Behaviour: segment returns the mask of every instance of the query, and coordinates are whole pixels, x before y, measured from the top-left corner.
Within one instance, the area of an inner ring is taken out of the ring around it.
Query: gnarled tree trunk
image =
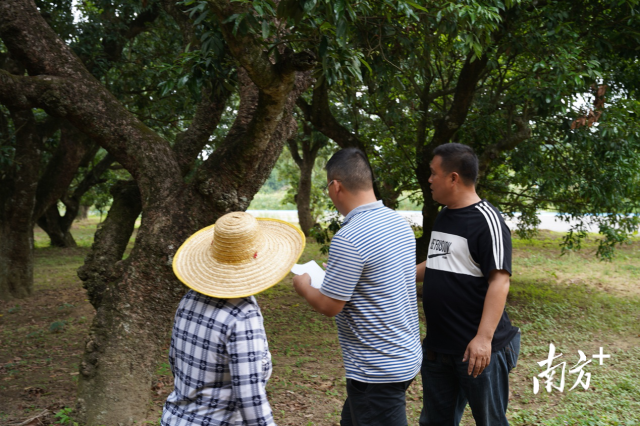
[[[176,250],[188,236],[228,211],[245,209],[268,176],[295,124],[289,116],[297,95],[308,86],[309,76],[297,72],[311,69],[315,61],[311,55],[284,53],[276,64],[272,63],[260,43],[251,34],[233,35],[233,23],[221,24],[230,51],[244,69],[251,84],[241,84],[241,104],[238,115],[227,137],[202,165],[188,173],[193,179],[184,178],[195,155],[207,144],[209,135],[203,132],[173,147],[128,111],[87,71],[79,60],[45,23],[31,0],[7,0],[0,3],[0,36],[9,50],[24,62],[29,72],[29,77],[0,72],[0,101],[22,107],[40,107],[52,115],[65,118],[81,131],[106,149],[135,178],[140,194],[142,220],[131,255],[121,260],[120,248],[109,250],[108,235],[118,234],[117,241],[126,240],[128,231],[105,228],[105,234],[97,240],[85,270],[88,279],[103,279],[104,289],[97,288],[91,298],[97,310],[81,367],[79,403],[86,425],[130,425],[145,418],[155,363],[170,329],[175,307],[186,289],[174,276],[171,265]],[[221,1],[209,3],[221,23],[231,14],[241,12],[246,5]],[[104,260],[106,268],[102,277],[97,265]],[[101,253],[112,253],[102,260]],[[212,118],[207,113],[201,119]],[[238,70],[242,80],[244,71]]]
[[[40,156],[39,143],[39,138],[36,131],[36,123],[33,115],[30,110],[11,110],[11,117],[15,126],[16,148],[13,167],[1,182],[0,189],[0,299],[21,298],[28,297],[33,291],[33,227],[32,216],[36,203],[36,192],[39,173],[38,162]]]

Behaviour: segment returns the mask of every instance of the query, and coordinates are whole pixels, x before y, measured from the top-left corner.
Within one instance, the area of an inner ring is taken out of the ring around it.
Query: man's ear
[[[461,182],[461,178],[459,174],[456,172],[452,172],[450,176],[452,184],[453,183],[459,183]]]

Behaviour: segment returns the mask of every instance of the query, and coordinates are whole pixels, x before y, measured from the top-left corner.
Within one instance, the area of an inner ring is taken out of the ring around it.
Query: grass
[[[594,258],[596,243],[592,237],[581,252],[560,256],[561,234],[542,232],[537,239],[529,241],[514,239],[513,274],[507,309],[513,323],[522,329],[522,347],[518,366],[511,375],[511,398],[508,414],[511,425],[640,425],[640,266],[640,240],[621,248],[613,262],[601,262]],[[97,221],[93,219],[74,224],[73,234],[80,247],[66,250],[47,247],[46,235],[36,231],[35,294],[31,299],[0,303],[0,424],[19,423],[45,408],[73,417],[78,367],[88,329],[94,314],[75,272],[88,252]],[[337,425],[345,395],[343,369],[334,321],[314,312],[292,289],[291,278],[256,296],[263,312],[275,369],[267,389],[278,425]],[[542,382],[539,394],[533,394],[533,378],[545,370],[537,363],[548,359],[550,342],[556,346],[556,354],[564,354],[553,365],[565,362],[565,388],[547,393]],[[167,359],[164,353],[157,361],[148,421],[156,425],[162,405],[172,386],[172,378]],[[410,425],[416,425],[422,404],[421,384],[419,376],[407,392],[407,412]],[[580,360],[578,351],[582,351],[591,362],[582,369],[591,375],[588,390],[578,386],[570,391],[579,375],[568,373]],[[309,243],[300,261],[325,260],[316,244]],[[591,356],[601,349],[612,356],[601,365]],[[474,425],[468,409],[463,418],[462,425]]]
[[[268,192],[258,192],[254,197],[248,209],[251,210],[295,210],[298,208],[292,203],[282,204],[282,199],[284,198],[286,191],[281,189],[280,191]]]
[[[286,193],[286,190],[280,190],[278,191],[259,191],[254,197],[248,209],[251,210],[295,210],[298,208],[293,204],[289,203],[283,204],[282,201]],[[408,198],[409,192],[406,192],[401,195],[397,210],[421,211],[422,205],[414,203]]]
[[[623,425],[640,424],[640,298],[640,279],[634,266],[640,264],[640,244],[637,240],[632,244],[621,248],[613,262],[601,262],[594,258],[596,243],[593,237],[582,252],[559,256],[559,234],[545,232],[535,241],[514,240],[514,278],[508,301],[508,311],[513,323],[522,328],[522,353],[512,383],[514,398],[511,403],[510,418],[514,425]],[[552,365],[566,362],[566,381],[564,392],[554,390],[549,394],[543,387],[538,394],[533,394],[533,378],[545,370],[537,363],[548,359],[550,342],[556,346],[556,354],[563,353]],[[579,350],[591,361],[583,370],[591,374],[590,385],[586,391],[579,385],[571,391],[580,373],[568,373],[580,360]],[[591,355],[599,353],[601,347],[611,358],[605,360],[601,366]]]

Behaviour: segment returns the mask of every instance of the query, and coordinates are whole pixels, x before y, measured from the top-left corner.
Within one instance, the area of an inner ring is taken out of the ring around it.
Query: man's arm
[[[309,304],[318,312],[331,318],[341,312],[346,302],[341,300],[334,299],[324,295],[317,289],[311,286],[311,278],[307,273],[300,275],[295,275],[293,278],[293,282],[294,288],[299,295],[306,299]]]
[[[467,346],[462,362],[469,360],[468,371],[469,376],[473,373],[474,379],[478,375],[489,365],[491,358],[491,344],[494,333],[503,313],[510,284],[510,276],[508,272],[504,270],[493,270],[488,278],[489,285],[485,299],[481,321],[476,335]]]
[[[416,266],[416,282],[423,282],[426,268],[426,260],[421,263],[417,265]]]

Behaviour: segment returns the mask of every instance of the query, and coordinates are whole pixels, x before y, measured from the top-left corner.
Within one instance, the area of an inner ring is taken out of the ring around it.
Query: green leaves
[[[310,13],[316,7],[316,0],[283,0],[278,4],[276,18],[291,20],[294,24],[298,24],[304,16]]]
[[[619,244],[629,226],[621,219],[638,210],[639,131],[628,111],[640,112],[636,105],[608,99],[598,126],[571,130],[571,125],[578,116],[577,96],[588,92],[593,84],[609,83],[616,97],[636,96],[640,91],[640,68],[637,63],[638,17],[632,2],[539,2],[535,5],[515,0],[464,1],[382,0],[281,0],[232,0],[229,16],[220,20],[204,0],[186,0],[200,44],[195,40],[190,49],[176,50],[146,63],[144,74],[147,87],[158,87],[162,100],[193,98],[184,102],[185,108],[196,98],[204,84],[215,84],[226,90],[234,90],[236,61],[229,56],[218,26],[227,24],[237,36],[250,35],[263,45],[263,50],[276,63],[284,48],[296,52],[314,50],[319,63],[313,74],[318,84],[326,82],[330,85],[331,109],[362,140],[368,141],[372,164],[390,200],[398,190],[420,191],[414,170],[424,147],[432,141],[439,122],[452,111],[456,94],[462,91],[472,100],[463,122],[451,138],[473,146],[480,155],[491,153],[479,187],[484,195],[507,212],[521,213],[524,234],[537,225],[536,208],[554,208],[578,218],[598,211],[606,244]],[[488,61],[476,84],[470,90],[460,73],[467,59]],[[581,234],[578,230],[567,239],[567,248],[578,246]],[[128,51],[136,61],[138,45]],[[516,138],[527,127],[531,136]],[[113,85],[117,85],[117,72],[109,76]],[[591,99],[582,104],[584,110],[591,108]]]
[[[324,57],[327,51],[328,45],[328,39],[324,34],[321,38],[320,44],[318,50],[318,54],[320,58]]]

